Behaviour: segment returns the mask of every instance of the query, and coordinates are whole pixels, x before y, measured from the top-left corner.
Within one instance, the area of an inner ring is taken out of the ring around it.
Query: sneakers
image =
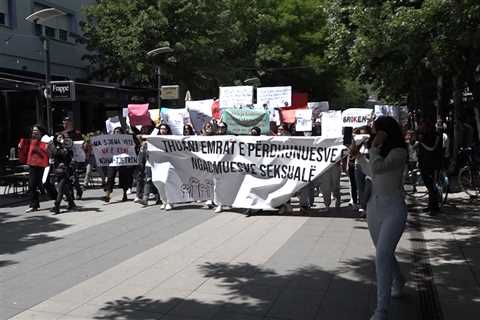
[[[214,205],[212,200],[209,200],[205,202],[206,207],[209,209],[213,209]]]
[[[39,208],[35,208],[31,207],[27,209],[26,208],[25,213],[29,213],[33,212],[38,211]]]
[[[166,206],[163,208],[167,211],[171,210],[172,209],[173,209],[172,205],[168,203],[164,205]]]
[[[148,200],[144,199],[140,199],[136,202],[144,206],[148,206]]]
[[[407,281],[403,278],[399,278],[401,279],[395,280],[393,281],[391,291],[391,297],[394,298],[399,298],[403,296],[404,294],[404,289],[406,282]]]
[[[131,188],[129,188],[128,190],[127,188],[126,194],[129,195],[133,193]]]
[[[219,213],[223,211],[222,205],[218,205],[215,209],[214,211],[215,213]]]
[[[359,208],[358,213],[359,213],[359,217],[362,218],[366,218],[366,213],[365,209],[361,208]]]
[[[134,197],[136,198],[132,201],[135,203],[139,203],[143,200],[137,197]]]

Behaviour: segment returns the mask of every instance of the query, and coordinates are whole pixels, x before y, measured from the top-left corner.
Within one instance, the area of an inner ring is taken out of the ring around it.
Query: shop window
[[[59,29],[59,39],[63,41],[68,41],[68,32],[65,30]]]
[[[56,31],[55,29],[51,27],[45,26],[45,35],[48,37],[52,38],[56,38]]]
[[[0,12],[0,25],[5,25],[5,14]]]

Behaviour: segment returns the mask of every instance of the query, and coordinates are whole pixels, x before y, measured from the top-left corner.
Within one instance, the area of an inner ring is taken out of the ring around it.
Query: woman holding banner
[[[403,233],[407,217],[407,209],[403,187],[403,171],[408,159],[407,147],[399,125],[394,118],[381,116],[375,121],[372,130],[374,137],[369,153],[369,160],[359,152],[359,147],[354,144],[350,148],[351,156],[357,158],[365,173],[372,178],[372,193],[367,205],[367,216],[368,226],[376,251],[377,307],[371,320],[387,320],[391,297],[399,297],[405,284],[405,279],[402,275],[397,261],[395,257],[395,249]]]
[[[109,202],[111,198],[111,194],[113,190],[115,183],[115,178],[118,171],[119,180],[119,184],[123,191],[122,201],[128,201],[127,194],[128,189],[132,186],[133,180],[133,174],[131,166],[116,166],[118,167],[109,166],[107,170],[107,175],[106,190],[105,199],[104,197],[105,202]],[[113,134],[124,134],[124,130],[120,127],[114,128]]]

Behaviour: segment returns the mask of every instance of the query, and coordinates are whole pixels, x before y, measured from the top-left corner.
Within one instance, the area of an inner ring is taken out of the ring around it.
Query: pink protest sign
[[[142,125],[142,126],[147,125],[151,125],[152,121],[150,117],[149,111],[148,108],[149,104],[129,104],[128,107],[128,116],[130,120],[130,124],[133,126]]]

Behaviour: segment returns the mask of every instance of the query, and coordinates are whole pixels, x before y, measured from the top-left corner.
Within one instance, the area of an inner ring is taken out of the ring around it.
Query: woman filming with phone
[[[407,147],[400,126],[393,117],[380,117],[373,123],[372,134],[372,143],[369,152],[369,159],[359,153],[359,146],[352,144],[350,151],[350,156],[357,158],[364,172],[372,178],[372,191],[367,203],[367,218],[369,231],[376,249],[376,255],[375,259],[377,287],[377,306],[371,320],[387,320],[391,297],[399,297],[405,284],[405,279],[402,275],[397,261],[395,257],[395,249],[404,231],[407,217],[407,209],[403,187],[403,171],[408,159]]]

